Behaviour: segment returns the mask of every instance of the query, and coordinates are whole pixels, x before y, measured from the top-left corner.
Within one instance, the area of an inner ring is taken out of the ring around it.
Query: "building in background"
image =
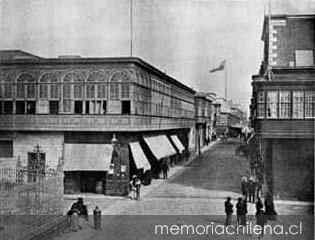
[[[233,104],[233,102],[220,97],[216,99],[216,104],[220,104],[220,113],[216,124],[216,128],[217,134],[218,136],[228,132],[234,135],[235,131],[234,130],[237,125],[240,131],[243,128],[238,126],[243,126],[243,125],[246,121],[246,115],[244,111],[242,110],[240,105]]]
[[[78,56],[65,56],[57,58],[42,58],[19,50],[13,51],[1,51],[0,106],[0,159],[15,166],[18,159],[24,168],[30,167],[36,160],[31,153],[36,145],[40,146],[43,154],[42,167],[56,169],[58,162],[63,161],[65,193],[80,192],[95,192],[96,187],[100,193],[115,195],[124,195],[128,192],[130,174],[149,171],[159,172],[159,163],[187,150],[194,150],[195,122],[194,96],[195,91],[138,58],[82,58]]]
[[[315,106],[315,15],[273,15],[264,19],[262,38],[264,42],[264,57],[259,74],[252,77],[253,92],[251,102],[251,122],[256,134],[254,141],[257,154],[253,154],[251,161],[262,181],[264,176],[270,192],[277,198],[313,201],[314,197],[314,128]]]
[[[215,132],[215,108],[214,104],[215,96],[214,94],[201,92],[197,92],[195,95],[195,105],[196,123],[195,121],[196,135],[195,137],[196,141],[196,152],[200,153],[200,149],[211,141]]]

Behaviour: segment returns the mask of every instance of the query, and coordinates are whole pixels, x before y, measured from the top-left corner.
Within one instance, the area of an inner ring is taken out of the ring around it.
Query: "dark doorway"
[[[130,101],[122,101],[122,114],[130,114]]]
[[[26,105],[26,113],[29,114],[35,114],[36,112],[36,102],[34,101],[28,101]]]
[[[105,193],[106,171],[67,171],[66,173],[65,171],[64,186],[64,192],[67,194],[82,192],[97,193],[96,185],[100,186],[102,186],[102,191],[101,193],[105,194]]]
[[[59,101],[50,101],[49,104],[49,113],[51,114],[55,114],[55,115],[59,113]]]
[[[75,101],[74,110],[75,114],[82,114],[83,109],[82,105],[82,101]]]

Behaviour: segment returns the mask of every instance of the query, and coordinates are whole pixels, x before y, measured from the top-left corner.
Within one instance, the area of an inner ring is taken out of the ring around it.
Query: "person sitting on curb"
[[[70,209],[67,214],[69,217],[70,215],[70,230],[73,231],[78,231],[78,229],[80,230],[83,228],[81,223],[81,219],[84,218],[87,222],[88,220],[88,213],[86,205],[84,205],[83,200],[84,199],[80,197],[77,202],[73,203]]]

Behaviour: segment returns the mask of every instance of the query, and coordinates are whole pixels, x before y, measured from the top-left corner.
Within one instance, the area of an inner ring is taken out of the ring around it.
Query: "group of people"
[[[265,197],[264,205],[260,197],[257,197],[256,206],[256,224],[262,227],[263,228],[267,221],[271,221],[275,220],[275,217],[277,214],[275,210],[273,201],[271,193],[267,193]],[[247,224],[246,217],[247,212],[248,214],[247,205],[247,201],[245,197],[243,196],[244,197],[239,197],[236,206],[237,226],[244,226]],[[227,198],[224,204],[225,206],[225,211],[226,215],[225,224],[227,226],[232,225],[233,206],[231,197],[227,197]]]
[[[242,194],[244,197],[246,201],[250,202],[255,203],[255,199],[258,199],[260,196],[261,198],[262,190],[262,186],[261,182],[257,180],[258,179],[252,176],[251,175],[248,179],[245,175],[241,180],[241,186]]]

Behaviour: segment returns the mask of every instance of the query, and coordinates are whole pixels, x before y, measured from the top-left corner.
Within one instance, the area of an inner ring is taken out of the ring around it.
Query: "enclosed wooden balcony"
[[[0,115],[0,130],[32,131],[139,131],[162,130],[181,128],[191,128],[194,124],[194,119],[174,118],[167,118],[133,115],[59,115]]]

